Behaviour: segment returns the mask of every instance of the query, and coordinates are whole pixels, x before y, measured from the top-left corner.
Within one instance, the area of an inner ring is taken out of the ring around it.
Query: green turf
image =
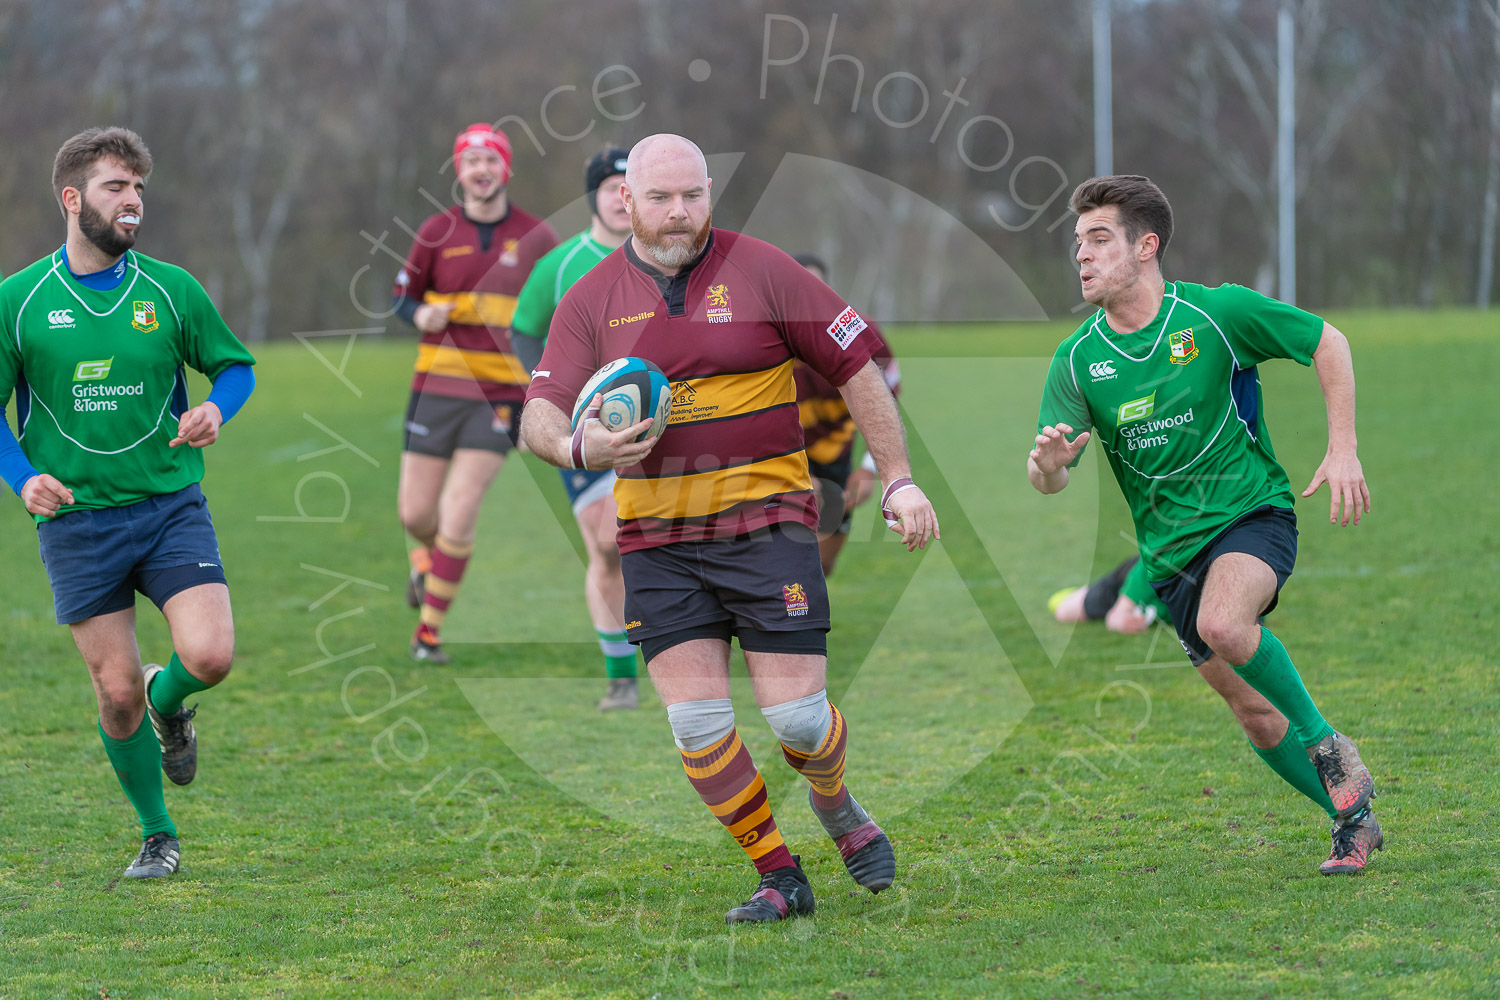
[[[7,624],[0,636],[0,998],[470,997],[1495,996],[1499,979],[1494,582],[1500,572],[1492,386],[1500,360],[1493,313],[1336,315],[1355,346],[1362,456],[1375,510],[1357,531],[1328,526],[1326,495],[1303,502],[1299,568],[1272,620],[1329,719],[1356,736],[1376,772],[1388,846],[1357,879],[1320,878],[1327,821],[1255,760],[1230,717],[1163,632],[1131,639],[1051,623],[1045,596],[1125,556],[1126,508],[1093,450],[1065,495],[1042,499],[1023,480],[1042,372],[1059,326],[898,331],[917,469],[943,516],[944,544],[911,557],[862,509],[833,588],[831,687],[851,722],[849,782],[891,832],[901,866],[897,887],[876,898],[853,888],[743,691],[741,730],[767,775],[782,826],[819,894],[814,918],[727,933],[721,915],[753,888],[749,865],[687,787],[654,696],[635,714],[598,716],[603,670],[583,609],[577,548],[555,473],[531,459],[505,469],[486,506],[474,568],[449,621],[455,666],[419,668],[405,658],[413,615],[401,601],[405,547],[393,507],[410,341],[355,343],[343,381],[298,343],[263,348],[257,395],[210,452],[207,486],[234,592],[239,658],[227,685],[202,697],[199,780],[166,796],[183,836],[184,868],[171,880],[143,885],[117,878],[139,842],[94,728],[93,693],[65,629],[55,625],[31,529],[13,500],[0,538]],[[1323,408],[1313,373],[1283,361],[1264,370],[1272,436],[1299,489],[1324,449]],[[170,655],[159,615],[141,602],[141,651],[154,661]],[[317,340],[337,368],[344,344]]]

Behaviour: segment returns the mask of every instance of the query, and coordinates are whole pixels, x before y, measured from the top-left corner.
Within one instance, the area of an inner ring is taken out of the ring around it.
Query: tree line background
[[[975,256],[1000,260],[1048,315],[1065,315],[1078,304],[1065,195],[1092,172],[1092,0],[867,0],[858,4],[585,0],[563,3],[479,0],[6,0],[0,7],[0,193],[8,223],[0,231],[0,271],[9,274],[59,245],[64,228],[49,186],[52,157],[64,138],[92,124],[125,124],[144,135],[156,159],[139,250],[184,265],[201,279],[235,329],[250,342],[297,332],[387,325],[390,281],[419,221],[452,199],[451,137],[468,122],[501,120],[517,151],[512,200],[544,218],[580,198],[583,162],[606,141],[627,144],[656,130],[685,133],[711,154],[741,153],[732,183],[716,190],[716,223],[738,229],[764,205],[809,221],[807,244],[834,257],[835,283],[856,286],[878,318],[957,318],[986,316]],[[1307,307],[1488,305],[1494,280],[1495,187],[1500,180],[1500,0],[1289,0],[1297,22],[1298,303]],[[1113,0],[1115,170],[1150,174],[1172,198],[1179,228],[1166,257],[1168,275],[1212,284],[1233,279],[1275,294],[1276,0]],[[788,153],[844,165],[802,185],[774,182]]]

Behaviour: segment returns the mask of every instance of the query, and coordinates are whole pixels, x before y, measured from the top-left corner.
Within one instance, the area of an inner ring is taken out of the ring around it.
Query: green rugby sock
[[[605,657],[608,679],[633,678],[637,676],[637,659],[635,647],[629,643],[625,632],[596,629],[601,649]]]
[[[183,665],[178,655],[174,652],[167,666],[155,676],[147,693],[153,706],[161,715],[171,715],[179,711],[185,698],[192,694],[205,690],[213,686],[193,676]]]
[[[107,754],[124,792],[141,819],[143,839],[162,831],[176,838],[178,832],[167,812],[163,796],[160,747],[153,728],[142,714],[142,721],[134,734],[122,741],[106,734],[100,722],[99,732]]]
[[[1262,626],[1260,643],[1255,653],[1247,663],[1233,666],[1236,673],[1265,698],[1289,720],[1293,732],[1304,747],[1310,747],[1335,731],[1319,712],[1282,644],[1269,630]]]
[[[1250,744],[1255,753],[1282,779],[1325,811],[1331,819],[1336,820],[1337,814],[1329,796],[1304,748],[1296,737],[1293,729],[1289,727],[1286,736],[1274,749],[1263,749]]]

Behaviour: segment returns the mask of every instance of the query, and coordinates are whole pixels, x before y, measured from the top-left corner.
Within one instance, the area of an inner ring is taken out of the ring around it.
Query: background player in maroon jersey
[[[792,359],[801,359],[839,387],[887,482],[881,504],[911,550],[938,536],[937,515],[911,479],[899,412],[875,363],[864,319],[784,253],[760,240],[712,227],[706,162],[699,148],[680,136],[656,135],[639,142],[629,156],[624,193],[633,218],[631,239],[577,282],[558,305],[528,397],[523,434],[534,453],[561,467],[616,468],[628,635],[641,647],[692,785],[754,863],[762,879],[752,898],[726,915],[728,922],[773,921],[813,911],[812,887],[776,827],[762,779],[735,729],[728,672],[731,636],[741,643],[760,707],[792,767],[809,779],[811,805],[857,883],[875,892],[892,884],[896,865],[890,841],[844,786],[846,727],[826,693],[826,634],[831,622],[815,537],[817,514],[796,405]],[[646,421],[612,434],[589,418],[573,433],[568,414],[586,379],[605,362],[626,355],[651,359],[673,380],[674,406],[670,426],[654,441],[632,442]]]
[[[473,549],[475,529],[483,497],[512,447],[528,374],[512,352],[509,329],[517,297],[536,261],[558,242],[552,227],[509,203],[507,186],[511,175],[511,147],[505,135],[486,123],[468,126],[454,141],[454,166],[464,202],[423,222],[395,286],[396,309],[422,333],[406,418],[398,502],[403,527],[419,543],[413,554],[407,601],[422,610],[410,650],[414,658],[435,663],[449,663],[438,634]]]
[[[871,496],[878,477],[872,454],[867,450],[859,469],[852,466],[856,427],[839,390],[805,364],[798,363],[794,371],[800,417],[809,464],[819,495],[818,537],[822,569],[825,577],[831,574],[852,526],[852,510]],[[878,341],[873,357],[894,397],[900,393],[900,370],[879,328],[871,321],[865,333]],[[827,263],[813,253],[798,253],[792,258],[821,281],[828,283]]]

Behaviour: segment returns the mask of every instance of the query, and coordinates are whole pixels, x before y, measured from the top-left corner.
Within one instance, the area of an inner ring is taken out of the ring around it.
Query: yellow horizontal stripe
[[[794,402],[796,397],[795,383],[792,373],[793,362],[789,360],[776,368],[745,374],[728,374],[673,382],[673,406],[669,424],[688,423],[757,411],[776,405]]]
[[[753,781],[745,788],[724,802],[708,805],[712,812],[717,816],[722,818],[730,815],[753,797],[764,785],[763,780],[759,782]]]
[[[530,378],[514,355],[475,351],[467,351],[447,345],[421,344],[415,370],[421,373],[513,385],[526,385]]]
[[[769,798],[760,807],[748,816],[729,826],[731,834],[737,839],[767,820],[771,816]]]
[[[778,829],[773,828],[769,834],[749,845],[741,845],[752,860],[757,860],[776,848],[783,846],[784,840]]]
[[[452,600],[459,588],[459,581],[446,580],[429,573],[426,577],[424,583],[425,591],[441,599]]]
[[[733,741],[727,751],[720,758],[705,766],[699,767],[687,763],[686,758],[684,760],[684,769],[690,778],[702,779],[713,776],[723,770],[728,764],[740,751],[742,744],[736,732],[733,736]]]
[[[800,424],[805,428],[812,427],[819,423],[833,423],[850,418],[849,410],[841,397],[837,399],[816,398],[800,400],[798,404]]]
[[[851,419],[843,428],[816,441],[806,450],[810,460],[822,464],[830,464],[837,460],[854,435],[854,425]]]
[[[784,492],[811,489],[811,480],[805,452],[798,452],[722,470],[651,479],[618,479],[613,490],[620,518],[628,520],[646,517],[667,518],[699,517],[715,513],[742,502]]]
[[[516,296],[494,293],[478,292],[439,293],[428,291],[424,296],[424,302],[430,304],[452,303],[453,307],[448,317],[451,323],[507,328],[511,324],[517,301]]]

